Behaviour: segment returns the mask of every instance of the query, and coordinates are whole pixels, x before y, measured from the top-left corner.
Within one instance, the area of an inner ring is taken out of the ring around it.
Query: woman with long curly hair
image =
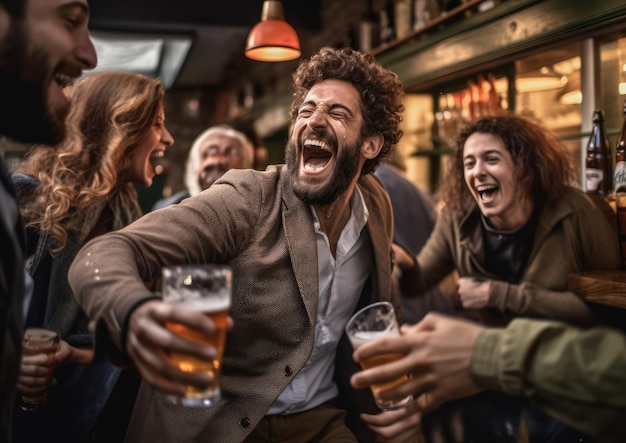
[[[595,319],[589,307],[575,294],[567,290],[568,274],[598,269],[619,269],[619,252],[613,229],[607,221],[606,215],[581,191],[574,186],[574,171],[569,152],[547,129],[526,118],[509,113],[479,119],[462,129],[457,138],[457,145],[438,193],[444,206],[432,237],[413,263],[418,265],[404,273],[404,283],[418,293],[455,269],[460,274],[457,302],[459,308],[476,314],[488,325],[501,325],[518,316],[558,319],[581,325],[590,325]],[[597,235],[589,236],[592,229]]]
[[[454,270],[459,276],[455,303],[461,316],[471,317],[487,325],[503,326],[516,317],[549,318],[586,326],[598,321],[596,314],[579,296],[568,290],[569,274],[602,269],[620,269],[620,256],[614,229],[598,206],[586,195],[574,186],[574,171],[569,152],[549,131],[529,119],[509,113],[481,118],[469,124],[458,133],[456,148],[440,189],[443,207],[431,237],[415,259],[406,256],[398,249],[399,264],[404,268],[402,281],[405,294],[421,294]],[[524,401],[498,394],[485,393],[464,403],[470,441],[493,441],[499,434],[503,441],[515,441],[521,412],[531,441],[551,442],[578,441],[564,426],[530,407]]]
[[[26,314],[26,326],[42,327],[59,331],[63,340],[55,356],[57,384],[49,389],[48,405],[45,412],[37,415],[37,420],[44,420],[46,425],[36,426],[31,413],[16,414],[15,441],[34,441],[33,432],[51,433],[68,441],[82,440],[93,427],[120,374],[120,370],[109,363],[93,362],[93,339],[88,327],[88,320],[76,301],[67,281],[67,271],[78,250],[89,240],[101,234],[122,228],[142,215],[134,185],[150,186],[156,173],[153,163],[173,144],[173,138],[165,127],[164,88],[160,81],[136,74],[117,72],[105,72],[91,75],[67,89],[66,93],[72,105],[66,124],[68,137],[56,148],[38,146],[13,177],[21,213],[28,230],[27,249],[32,256],[26,268],[34,280],[33,292]],[[45,389],[45,368],[41,366],[41,355],[23,358],[18,389],[24,393],[35,393]]]

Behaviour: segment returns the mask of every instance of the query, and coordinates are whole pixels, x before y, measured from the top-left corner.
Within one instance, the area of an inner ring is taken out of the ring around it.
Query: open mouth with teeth
[[[476,189],[479,195],[481,201],[486,201],[491,199],[495,194],[498,189],[498,187],[494,185],[484,185],[482,186],[478,186]]]
[[[302,160],[303,170],[310,172],[318,172],[327,167],[332,158],[332,154],[329,149],[329,148],[325,142],[318,140],[312,140],[306,139],[303,144]]]
[[[164,150],[156,150],[150,155],[149,160],[155,174],[158,175],[162,173],[164,169],[164,167],[162,163],[162,159],[164,158],[165,152]]]
[[[64,92],[64,89],[73,84],[76,76],[63,69],[55,71],[49,83],[48,91],[50,103],[54,110],[55,116],[57,112],[65,114],[68,112],[70,99]]]

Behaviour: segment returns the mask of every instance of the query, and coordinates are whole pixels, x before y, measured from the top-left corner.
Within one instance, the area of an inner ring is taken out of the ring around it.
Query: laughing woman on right
[[[432,287],[452,271],[459,274],[456,302],[460,315],[493,326],[503,326],[516,317],[549,318],[584,326],[598,322],[589,306],[567,287],[569,274],[595,270],[620,269],[620,256],[616,235],[605,214],[581,191],[573,186],[574,171],[569,152],[549,131],[527,119],[509,113],[477,119],[461,131],[441,189],[443,208],[430,239],[416,258],[407,256],[401,249],[396,251],[402,274],[403,293],[417,295]],[[590,441],[531,407],[522,400],[493,393],[486,393],[444,406],[464,417],[464,434],[469,441],[516,442],[520,426],[520,413],[531,442]],[[443,409],[425,418],[425,430],[448,414]],[[449,441],[462,441],[450,436]]]

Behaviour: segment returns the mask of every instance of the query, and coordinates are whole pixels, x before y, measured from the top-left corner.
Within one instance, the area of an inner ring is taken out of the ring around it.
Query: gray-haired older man
[[[195,195],[208,188],[225,173],[231,169],[248,169],[253,167],[254,157],[254,147],[248,138],[241,132],[227,125],[212,126],[203,132],[195,139],[189,152],[186,166],[185,179],[186,189],[166,198],[157,201],[152,208],[154,210],[178,203],[190,196]]]

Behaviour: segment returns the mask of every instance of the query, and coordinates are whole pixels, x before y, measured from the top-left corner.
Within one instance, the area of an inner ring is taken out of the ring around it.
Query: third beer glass
[[[231,300],[231,291],[232,271],[230,267],[223,265],[180,265],[163,268],[163,300],[168,303],[181,303],[194,310],[203,312],[213,321],[216,330],[213,334],[205,335],[177,323],[167,323],[166,327],[171,331],[189,340],[215,347],[217,354],[214,360],[208,361],[184,354],[170,353],[171,360],[182,370],[187,372],[205,371],[214,377],[214,384],[205,390],[201,390],[192,386],[188,386],[185,398],[175,399],[177,403],[187,406],[210,406],[220,399],[220,382],[221,364],[226,335],[227,323]]]
[[[352,346],[355,350],[364,343],[386,336],[395,336],[399,335],[399,329],[394,309],[392,304],[388,302],[379,302],[371,305],[367,306],[356,313],[349,321],[346,327],[346,333],[350,341]],[[371,388],[378,407],[384,410],[389,410],[401,408],[412,400],[411,395],[397,402],[384,401],[378,398],[378,392],[384,389],[391,388],[408,380],[406,375],[388,383],[381,385],[372,385]],[[403,354],[382,354],[360,362],[363,369],[367,369],[394,361],[400,359]]]
[[[46,376],[46,384],[50,383],[55,366],[55,355],[59,347],[60,341],[60,337],[58,331],[39,328],[27,328],[24,334],[22,344],[22,351],[24,356],[31,356],[41,354],[46,354],[48,361],[48,372]],[[41,411],[46,408],[47,400],[47,390],[38,395],[28,394],[23,394],[20,401],[20,408],[28,412]]]

